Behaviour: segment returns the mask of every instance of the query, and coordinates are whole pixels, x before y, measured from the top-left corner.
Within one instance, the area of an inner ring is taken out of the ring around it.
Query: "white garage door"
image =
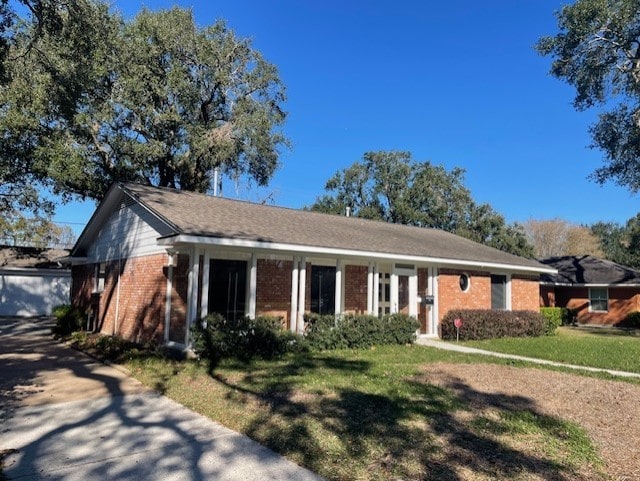
[[[50,315],[54,306],[69,303],[70,295],[71,276],[68,270],[24,269],[0,269],[0,316],[19,316],[24,317],[31,316]]]

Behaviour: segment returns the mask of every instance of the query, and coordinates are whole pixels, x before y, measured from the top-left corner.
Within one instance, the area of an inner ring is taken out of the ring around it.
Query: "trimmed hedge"
[[[558,307],[540,307],[540,312],[545,319],[545,335],[554,335],[557,328],[563,325],[570,325],[573,321],[573,315],[570,309]]]
[[[317,350],[370,348],[375,345],[400,344],[406,344],[414,342],[419,324],[415,318],[402,314],[394,314],[381,317],[370,315],[361,315],[347,314],[337,318],[333,315],[322,316],[315,314],[305,314],[306,338],[311,348]]]
[[[55,318],[55,325],[52,329],[53,334],[57,336],[67,336],[73,332],[83,330],[84,312],[78,308],[68,304],[55,306],[52,310],[53,315]]]
[[[490,339],[504,337],[536,337],[545,334],[545,319],[539,312],[527,311],[476,310],[451,310],[445,314],[440,324],[440,337],[445,340],[456,340],[456,329],[454,325],[454,319],[462,319],[462,325],[459,331],[460,340],[473,340]]]
[[[203,321],[195,323],[192,329],[192,349],[199,358],[203,358],[216,362],[224,358],[234,358],[242,360],[248,360],[254,358],[271,359],[288,352],[305,350],[305,341],[300,337],[283,328],[281,318],[269,316],[260,316],[253,319],[246,316],[235,321],[225,319],[222,315],[214,314],[208,316]]]

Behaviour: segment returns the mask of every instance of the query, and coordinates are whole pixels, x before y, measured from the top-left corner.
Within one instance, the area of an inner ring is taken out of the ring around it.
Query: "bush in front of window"
[[[456,340],[456,333],[455,320],[459,318],[462,322],[459,332],[459,340],[474,340],[491,339],[505,337],[537,337],[545,334],[545,319],[539,312],[525,311],[479,310],[470,310],[451,310],[446,313],[439,326],[440,336],[443,340]]]
[[[272,359],[289,352],[295,352],[307,349],[304,340],[299,336],[283,328],[282,318],[270,316],[259,316],[254,319],[247,317],[242,317],[235,320],[228,320],[219,314],[211,314],[201,321],[195,323],[192,329],[192,349],[198,358],[205,359],[214,364],[225,358],[234,358],[242,360],[249,360],[255,358]]]
[[[369,348],[376,345],[407,344],[414,342],[419,324],[415,318],[404,314],[394,314],[382,316],[347,314],[336,318],[335,315],[328,315],[306,314],[305,319],[305,336],[310,348],[315,350],[354,349]]]

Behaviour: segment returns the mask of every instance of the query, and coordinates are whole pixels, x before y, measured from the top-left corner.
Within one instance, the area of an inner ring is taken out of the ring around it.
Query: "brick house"
[[[558,274],[543,274],[541,279],[540,300],[541,306],[552,307],[565,307],[574,311],[577,322],[581,324],[616,325],[632,312],[640,311],[640,271],[606,260],[587,255],[583,256],[566,256],[543,259],[539,262],[556,269]]]
[[[539,275],[556,271],[535,261],[508,254],[443,231],[263,205],[187,192],[128,183],[112,185],[72,250],[72,302],[85,310],[96,330],[135,340],[154,338],[179,347],[188,345],[189,325],[213,311],[228,316],[254,316],[264,314],[279,316],[290,330],[302,331],[304,313],[406,313],[420,320],[420,335],[437,336],[439,321],[450,308],[469,308],[539,310]]]

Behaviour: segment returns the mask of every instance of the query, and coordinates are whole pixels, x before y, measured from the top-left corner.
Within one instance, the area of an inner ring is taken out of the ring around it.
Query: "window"
[[[590,312],[608,312],[608,288],[590,288],[589,292]]]
[[[313,265],[311,271],[311,312],[323,315],[335,313],[335,288],[336,268],[329,266],[317,266]]]
[[[234,260],[211,259],[209,272],[208,313],[216,313],[222,315],[228,320],[236,320],[245,316],[246,281],[247,279],[247,262]]]
[[[491,275],[491,308],[495,310],[502,310],[506,309],[506,275]]]
[[[461,291],[466,292],[469,290],[470,286],[470,278],[468,274],[464,273],[460,275],[459,280],[459,284]]]
[[[94,281],[94,292],[103,292],[105,287],[106,267],[106,263],[102,262],[95,264]]]

